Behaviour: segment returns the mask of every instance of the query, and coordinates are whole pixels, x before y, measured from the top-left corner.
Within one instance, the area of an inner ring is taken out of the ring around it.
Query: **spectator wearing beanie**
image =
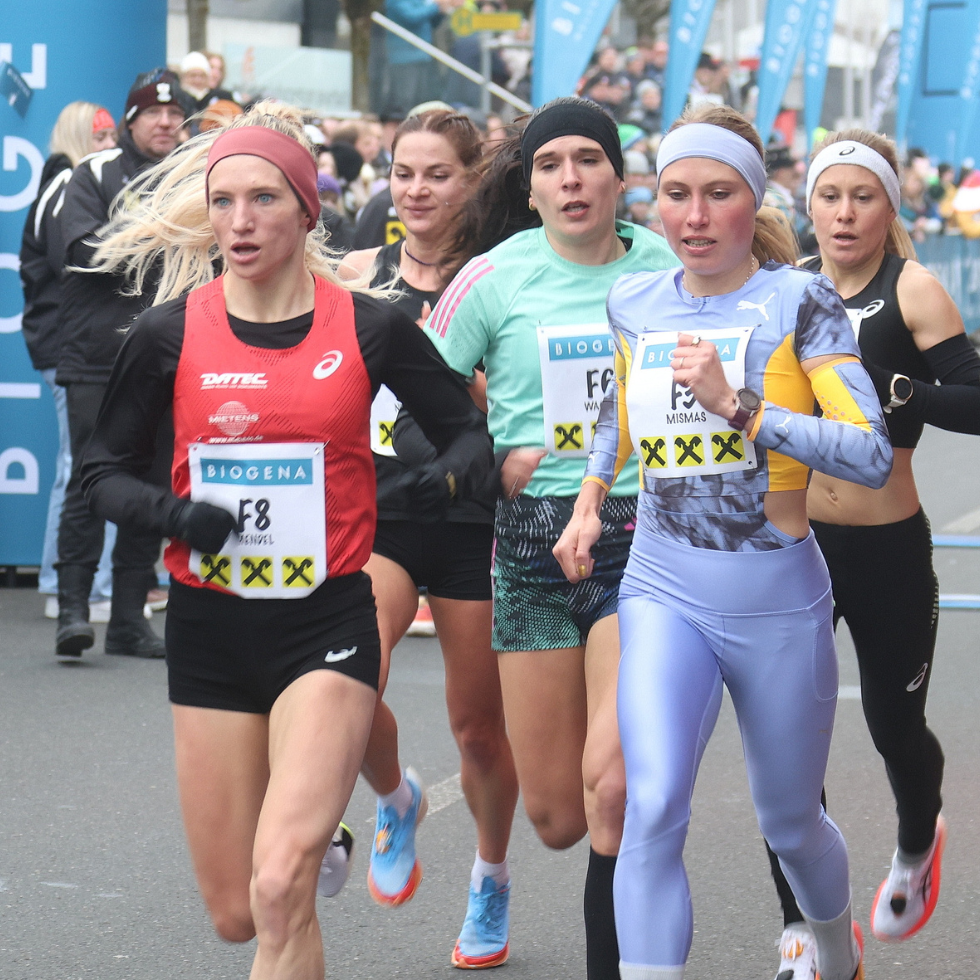
[[[104,522],[90,512],[80,487],[80,468],[117,352],[133,319],[151,302],[156,284],[145,283],[140,297],[122,294],[123,281],[118,276],[71,271],[92,266],[99,229],[107,222],[114,199],[135,177],[174,150],[186,115],[186,98],[173,71],[158,68],[138,76],[128,94],[118,147],[88,156],[71,173],[60,215],[66,266],[60,310],[61,347],[55,380],[66,389],[70,444],[73,462],[60,521],[58,575],[59,612],[56,651],[59,656],[77,657],[95,642],[89,619],[88,598],[103,545]],[[160,550],[161,538],[120,526],[113,554],[113,594],[104,652],[153,658],[165,656],[163,643],[142,616],[147,593],[157,585],[155,566]],[[159,455],[149,478],[169,488],[172,433],[158,438]]]

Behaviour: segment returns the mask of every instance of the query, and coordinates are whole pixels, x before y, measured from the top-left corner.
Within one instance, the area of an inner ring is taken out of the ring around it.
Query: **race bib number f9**
[[[222,507],[238,517],[237,534],[231,535],[219,555],[191,551],[188,569],[202,581],[216,584],[245,598],[299,598],[309,594],[327,578],[325,516],[324,444],[307,443],[206,445],[191,444],[188,455],[192,499]]]
[[[646,473],[655,478],[702,476],[756,468],[755,447],[742,433],[730,427],[727,419],[709,412],[698,403],[692,391],[676,382],[670,365],[672,352],[678,345],[678,331],[646,332],[639,336],[626,396],[631,439]],[[717,347],[727,381],[735,391],[745,386],[745,352],[754,327],[701,331],[702,343],[712,343]]]
[[[614,374],[613,363],[614,345],[606,323],[584,325],[537,327],[542,385],[544,425],[544,445],[549,454],[560,457],[587,457],[591,448],[595,427],[604,393]]]

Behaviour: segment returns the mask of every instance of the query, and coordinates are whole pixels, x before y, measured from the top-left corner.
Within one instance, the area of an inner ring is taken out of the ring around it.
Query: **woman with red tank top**
[[[181,804],[197,879],[217,933],[230,942],[258,939],[251,978],[322,979],[325,969],[314,900],[321,863],[353,790],[370,729],[378,684],[380,645],[370,581],[361,570],[371,552],[376,510],[368,421],[372,396],[386,383],[409,408],[438,452],[436,461],[405,476],[420,517],[440,515],[486,475],[493,461],[484,422],[465,390],[412,321],[368,292],[345,288],[332,269],[319,216],[315,165],[296,110],[265,102],[221,131],[201,134],[150,172],[134,189],[138,202],[108,226],[99,255],[100,267],[129,270],[137,290],[149,265],[160,261],[163,273],[155,304],[136,321],[119,355],[84,469],[83,486],[95,512],[172,538],[165,560],[173,581],[167,625],[167,658]],[[159,420],[172,407],[175,435],[172,493],[142,481]]]

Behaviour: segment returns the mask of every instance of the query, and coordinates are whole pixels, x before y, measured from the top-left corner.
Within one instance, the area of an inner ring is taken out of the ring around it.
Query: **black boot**
[[[59,612],[56,639],[56,655],[66,657],[81,657],[82,651],[93,646],[95,634],[93,628],[89,623],[89,597],[95,573],[82,565],[62,564],[57,567]]]
[[[156,584],[156,577],[152,570],[148,571],[127,569],[113,572],[113,589],[110,620],[107,629],[105,641],[105,653],[111,655],[133,656],[143,658],[162,658],[166,655],[164,643],[155,633],[142,614],[148,591]]]

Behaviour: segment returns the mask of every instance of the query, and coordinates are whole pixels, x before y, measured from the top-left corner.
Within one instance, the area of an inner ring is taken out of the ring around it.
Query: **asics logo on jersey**
[[[915,678],[907,685],[906,690],[910,693],[915,692],[924,682],[929,667],[928,663],[924,663]]]
[[[741,311],[752,309],[758,310],[764,316],[767,322],[770,319],[765,308],[768,303],[776,296],[775,290],[760,304],[756,304],[746,300],[739,301],[736,310]]]
[[[357,651],[358,647],[356,645],[351,648],[346,648],[335,652],[330,650],[324,657],[325,662],[330,663],[341,661],[353,656]]]
[[[343,353],[339,350],[333,350],[325,353],[322,359],[314,368],[312,373],[314,378],[320,380],[327,378],[335,372],[340,366],[343,360]]]
[[[201,386],[202,390],[214,388],[266,388],[268,383],[265,373],[244,372],[246,373],[205,373],[201,375]]]

